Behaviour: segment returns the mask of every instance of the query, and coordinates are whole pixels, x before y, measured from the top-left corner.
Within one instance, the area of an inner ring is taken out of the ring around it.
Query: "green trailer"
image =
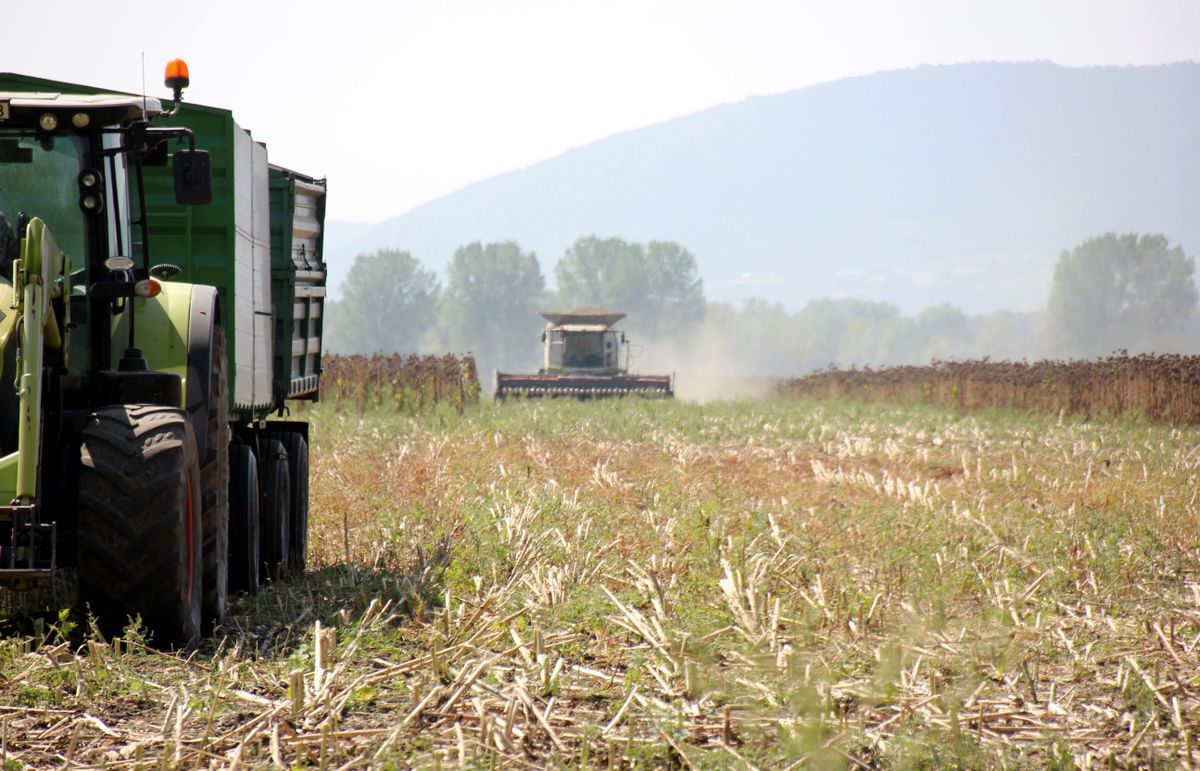
[[[203,207],[180,206],[175,202],[170,166],[147,167],[145,188],[151,240],[156,258],[179,265],[183,280],[216,287],[225,307],[222,318],[228,342],[231,403],[234,419],[249,423],[284,409],[287,399],[316,399],[319,395],[321,328],[326,271],[322,258],[325,182],[268,163],[266,146],[237,124],[229,110],[183,103],[177,114],[162,121],[163,126],[185,126],[195,133],[197,146],[209,150],[213,173],[213,203]]]
[[[76,572],[80,604],[97,616],[101,629],[115,633],[137,616],[161,644],[185,644],[222,623],[227,594],[303,572],[307,546],[308,426],[289,414],[289,402],[319,399],[325,266],[322,259],[325,181],[269,164],[265,147],[237,124],[230,111],[181,102],[187,67],[177,60],[167,67],[173,101],[0,72],[0,246],[0,502],[0,566],[0,584],[13,590],[56,581],[62,568]]]

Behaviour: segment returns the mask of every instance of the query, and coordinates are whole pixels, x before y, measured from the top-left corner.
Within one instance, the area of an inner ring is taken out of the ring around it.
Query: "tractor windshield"
[[[82,137],[67,134],[44,140],[31,133],[3,132],[0,136],[0,210],[15,228],[18,213],[22,212],[45,221],[59,246],[64,252],[79,259],[83,259],[86,234],[85,217],[81,209],[78,176],[83,167],[86,151]]]

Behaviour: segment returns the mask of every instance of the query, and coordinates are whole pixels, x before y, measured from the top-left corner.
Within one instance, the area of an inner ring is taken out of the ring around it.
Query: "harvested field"
[[[7,767],[583,767],[1114,767],[1188,766],[1200,761],[1200,503],[1200,430],[998,411],[960,416],[930,407],[807,400],[706,405],[619,400],[473,406],[460,416],[449,404],[413,417],[389,407],[337,411],[330,402],[311,410],[314,532],[306,581],[239,599],[221,638],[193,654],[154,653],[137,638],[119,643],[52,625],[37,639],[14,635],[0,646],[0,750]]]

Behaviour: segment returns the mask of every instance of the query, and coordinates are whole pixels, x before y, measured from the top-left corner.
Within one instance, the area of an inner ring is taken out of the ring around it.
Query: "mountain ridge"
[[[850,78],[774,95],[754,96],[646,127],[624,131],[527,167],[482,180],[326,247],[335,286],[357,253],[384,247],[405,249],[440,272],[457,246],[471,241],[512,239],[538,254],[547,277],[564,249],[578,237],[618,235],[630,240],[675,240],[695,253],[710,299],[733,301],[757,295],[795,309],[818,296],[848,296],[888,300],[909,310],[948,301],[971,310],[1040,307],[1058,251],[1106,231],[1160,232],[1191,250],[1200,242],[1200,227],[1191,215],[1200,199],[1200,154],[1187,128],[1200,120],[1200,108],[1188,96],[1200,89],[1200,64],[1192,62],[1146,67],[1067,68],[1047,62],[925,65]]]

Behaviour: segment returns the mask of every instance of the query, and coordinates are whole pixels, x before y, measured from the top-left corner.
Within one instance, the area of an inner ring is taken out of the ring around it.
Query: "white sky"
[[[1200,0],[606,0],[369,0],[316,1],[210,0],[188,3],[135,0],[113,4],[60,0],[51,10],[36,3],[4,2],[5,40],[0,52],[0,69],[127,91],[141,90],[143,52],[149,94],[167,95],[161,84],[164,62],[179,55],[189,62],[192,79],[188,100],[232,109],[239,122],[268,144],[271,161],[330,180],[329,218],[376,222],[495,174],[526,166],[601,138],[756,94],[776,93],[849,76],[918,65],[986,60],[1051,60],[1065,65],[1148,64],[1200,59]]]

